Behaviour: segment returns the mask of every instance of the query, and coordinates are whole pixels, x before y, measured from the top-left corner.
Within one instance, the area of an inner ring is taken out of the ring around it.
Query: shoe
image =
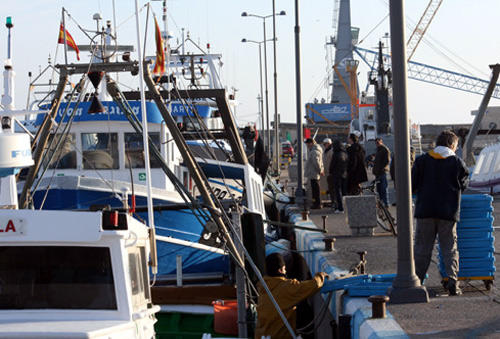
[[[336,210],[332,213],[337,214],[343,214],[344,213],[343,209],[342,211],[337,209],[338,210]]]
[[[449,281],[447,285],[447,289],[448,291],[450,296],[462,295],[462,290],[459,288],[457,283],[452,281]]]

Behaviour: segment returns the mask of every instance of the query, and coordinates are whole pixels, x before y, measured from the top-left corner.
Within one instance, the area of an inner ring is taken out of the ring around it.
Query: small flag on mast
[[[60,29],[58,43],[60,44],[64,44],[64,30],[66,34],[66,44],[74,50],[75,50],[78,62],[80,59],[79,54],[79,50],[73,38],[67,30],[65,30],[61,22]]]
[[[163,47],[163,43],[161,35],[161,32],[157,21],[155,16],[155,30],[156,52],[156,59],[154,68],[153,73],[162,75],[165,71],[165,52]]]

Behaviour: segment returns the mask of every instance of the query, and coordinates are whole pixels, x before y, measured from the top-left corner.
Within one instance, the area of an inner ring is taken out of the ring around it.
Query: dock
[[[500,289],[495,279],[489,290],[483,280],[459,281],[464,294],[450,297],[443,287],[438,267],[437,248],[433,253],[433,257],[424,286],[428,292],[430,301],[426,303],[387,304],[386,318],[372,319],[372,304],[367,300],[372,290],[376,295],[392,284],[390,279],[397,273],[397,238],[377,227],[374,236],[353,237],[345,214],[334,214],[330,207],[324,207],[319,210],[310,210],[306,221],[301,215],[302,208],[295,206],[288,206],[287,211],[289,222],[327,230],[326,234],[299,229],[295,232],[297,247],[307,263],[312,275],[320,270],[329,273],[332,279],[348,275],[356,286],[356,280],[369,282],[359,288],[340,285],[333,295],[324,294],[314,300],[315,311],[321,307],[323,301],[329,298],[329,309],[337,326],[345,327],[346,315],[352,338],[500,338]],[[316,337],[332,337],[339,328],[328,329],[328,325],[318,326]],[[500,220],[500,197],[494,197],[493,204],[494,209],[493,216],[496,220]],[[325,250],[323,238],[334,238],[333,251]],[[364,274],[359,271],[360,255],[365,252]],[[287,180],[288,170],[284,168],[281,174],[282,183]],[[397,206],[390,206],[391,213],[395,218]],[[287,191],[294,187],[294,182],[288,182]],[[499,265],[495,260],[494,265],[498,271]],[[498,252],[494,251],[494,257],[498,257]],[[499,235],[496,230],[492,236]]]

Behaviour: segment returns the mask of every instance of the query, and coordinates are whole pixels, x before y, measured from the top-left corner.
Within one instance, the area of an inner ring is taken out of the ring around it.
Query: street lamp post
[[[262,62],[262,50],[261,45],[264,44],[264,47],[267,41],[260,41],[249,40],[244,38],[241,42],[244,43],[253,43],[258,44],[259,50],[259,60],[260,90],[259,107],[261,114],[262,132],[266,131],[264,123],[263,91]],[[268,102],[266,101],[266,108],[267,130],[269,134],[269,121],[268,106]],[[267,70],[266,73],[266,80],[265,78],[266,86],[266,100],[267,100]],[[267,133],[265,138],[269,141],[269,136]],[[267,153],[269,154],[270,150],[268,145]],[[267,68],[267,62],[266,65]]]
[[[277,58],[276,39],[273,41],[274,59],[274,105],[275,115],[274,119],[275,123],[275,130],[274,128],[275,136],[274,152],[273,163],[273,167],[274,173],[279,175],[280,171],[280,153],[279,126],[278,101],[277,86]],[[272,1],[273,19],[273,35],[275,39],[276,37],[276,17],[275,0]],[[282,11],[277,15],[286,15],[286,11]]]
[[[274,36],[272,40],[274,41],[274,69],[275,85],[274,89],[275,107],[275,136],[273,164],[273,168],[276,174],[280,169],[274,164],[278,164],[279,151],[278,147],[279,143],[278,119],[277,102],[277,87],[276,58],[276,39],[275,28],[273,31]],[[270,140],[269,115],[268,87],[267,80],[267,49],[266,47],[267,43],[264,43],[264,58],[265,80],[265,94],[266,108],[267,130],[267,147],[269,153],[271,149]],[[240,15],[243,17],[254,17],[259,18],[263,20],[263,27],[264,37],[263,41],[266,42],[266,19],[271,17],[275,18],[276,15],[284,16],[287,13],[283,10],[278,13],[274,13],[270,15],[264,16],[257,15],[244,12]],[[273,4],[273,11],[274,9],[274,2]]]

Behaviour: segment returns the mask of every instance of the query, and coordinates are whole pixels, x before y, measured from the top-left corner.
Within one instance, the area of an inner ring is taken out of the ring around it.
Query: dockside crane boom
[[[408,40],[407,45],[407,58],[408,62],[412,57],[416,49],[433,19],[443,0],[430,0],[428,5],[418,23],[416,27]]]

